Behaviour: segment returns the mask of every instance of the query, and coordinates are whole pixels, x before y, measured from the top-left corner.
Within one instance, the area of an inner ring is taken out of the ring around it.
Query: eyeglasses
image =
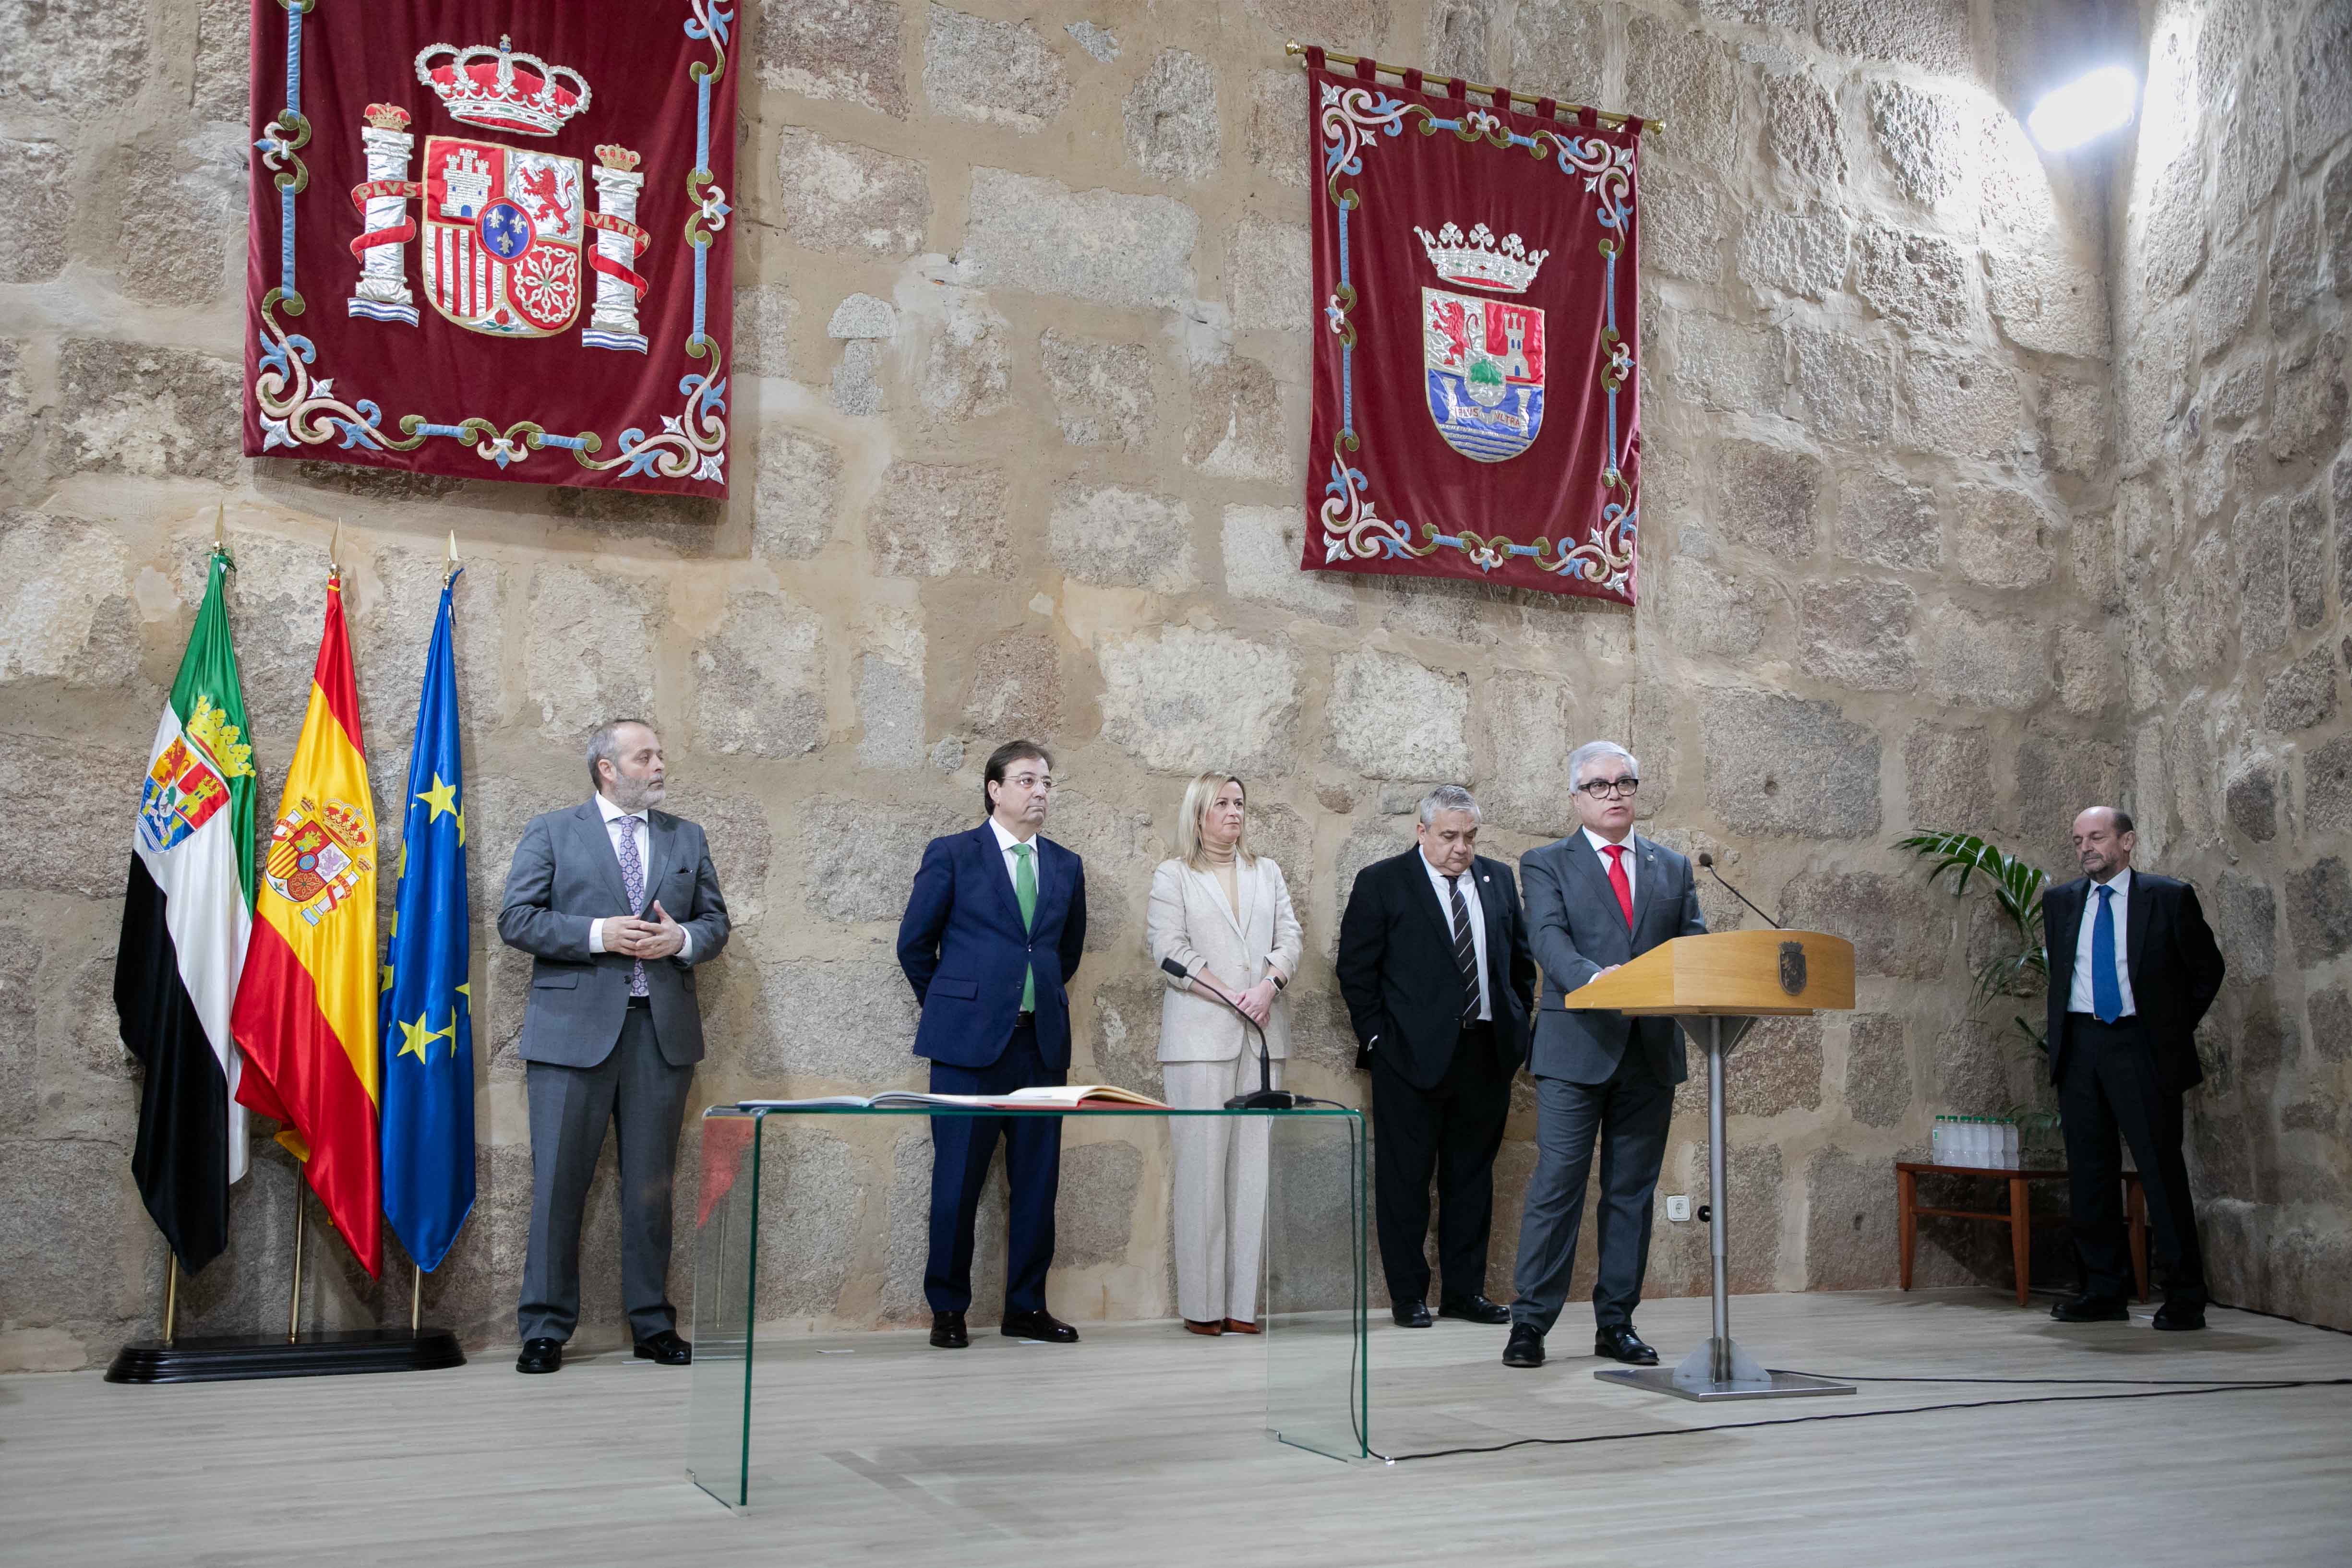
[[[1596,800],[1612,798],[1630,798],[1637,794],[1640,779],[1636,777],[1631,776],[1613,780],[1593,779],[1575,788]]]
[[[1049,790],[1055,787],[1055,781],[1051,776],[1043,776],[1028,773],[1011,775],[1003,780],[1005,784],[1025,789],[1036,788],[1043,788]]]

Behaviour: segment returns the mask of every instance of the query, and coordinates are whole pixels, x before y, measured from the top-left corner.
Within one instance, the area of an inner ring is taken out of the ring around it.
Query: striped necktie
[[[1461,1016],[1464,1024],[1477,1022],[1480,1009],[1481,993],[1475,953],[1475,937],[1466,904],[1459,885],[1459,875],[1449,875],[1446,879],[1450,894],[1454,960],[1465,988],[1465,1003]]]

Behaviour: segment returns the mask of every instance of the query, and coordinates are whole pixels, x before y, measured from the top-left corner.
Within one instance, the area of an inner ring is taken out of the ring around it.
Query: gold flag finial
[[[461,569],[453,528],[448,534],[447,542],[447,559],[445,577],[445,580],[452,580]]]

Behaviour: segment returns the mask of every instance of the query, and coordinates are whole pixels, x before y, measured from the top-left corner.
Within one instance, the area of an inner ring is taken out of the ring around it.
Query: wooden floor
[[[1574,1312],[1553,1336],[1555,1361],[1532,1374],[1499,1366],[1502,1331],[1447,1322],[1428,1332],[1373,1329],[1373,1446],[1390,1455],[1523,1437],[1660,1432],[1642,1439],[1349,1466],[1277,1446],[1264,1437],[1264,1342],[1196,1339],[1162,1325],[1092,1330],[1071,1350],[981,1338],[966,1354],[932,1353],[904,1336],[870,1336],[857,1356],[778,1358],[759,1399],[753,1473],[772,1490],[767,1506],[730,1515],[682,1475],[688,1374],[608,1357],[524,1380],[502,1355],[433,1375],[157,1388],[113,1387],[93,1374],[0,1377],[0,1563],[186,1565],[296,1560],[354,1563],[806,1564],[1391,1564],[1411,1560],[1689,1564],[2293,1564],[2352,1563],[2352,1386],[1958,1409],[1687,1436],[1672,1429],[1977,1400],[2096,1394],[2099,1387],[1874,1384],[1853,1397],[1700,1407],[1597,1384],[1586,1319]],[[2068,1327],[1986,1291],[1736,1298],[1734,1333],[1769,1365],[1848,1375],[2221,1379],[2352,1376],[2352,1337],[2224,1311],[2203,1335],[2158,1335],[2145,1322]],[[1646,1305],[1639,1325],[1670,1357],[1705,1333],[1706,1301]]]

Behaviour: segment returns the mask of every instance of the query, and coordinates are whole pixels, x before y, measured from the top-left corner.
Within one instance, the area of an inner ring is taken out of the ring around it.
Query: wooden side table
[[[2067,1179],[2065,1169],[2012,1169],[1897,1161],[1900,1289],[1911,1289],[1918,1217],[1928,1216],[2004,1223],[2010,1228],[2018,1304],[2026,1305],[2029,1299],[2032,1226],[2067,1223],[2063,1216],[2032,1217],[2030,1210],[2029,1183]],[[1916,1177],[1922,1173],[2003,1179],[2010,1189],[2006,1213],[1919,1207],[1916,1196]],[[2137,1299],[2148,1300],[2146,1203],[2137,1171],[2124,1172],[2128,1233]]]

